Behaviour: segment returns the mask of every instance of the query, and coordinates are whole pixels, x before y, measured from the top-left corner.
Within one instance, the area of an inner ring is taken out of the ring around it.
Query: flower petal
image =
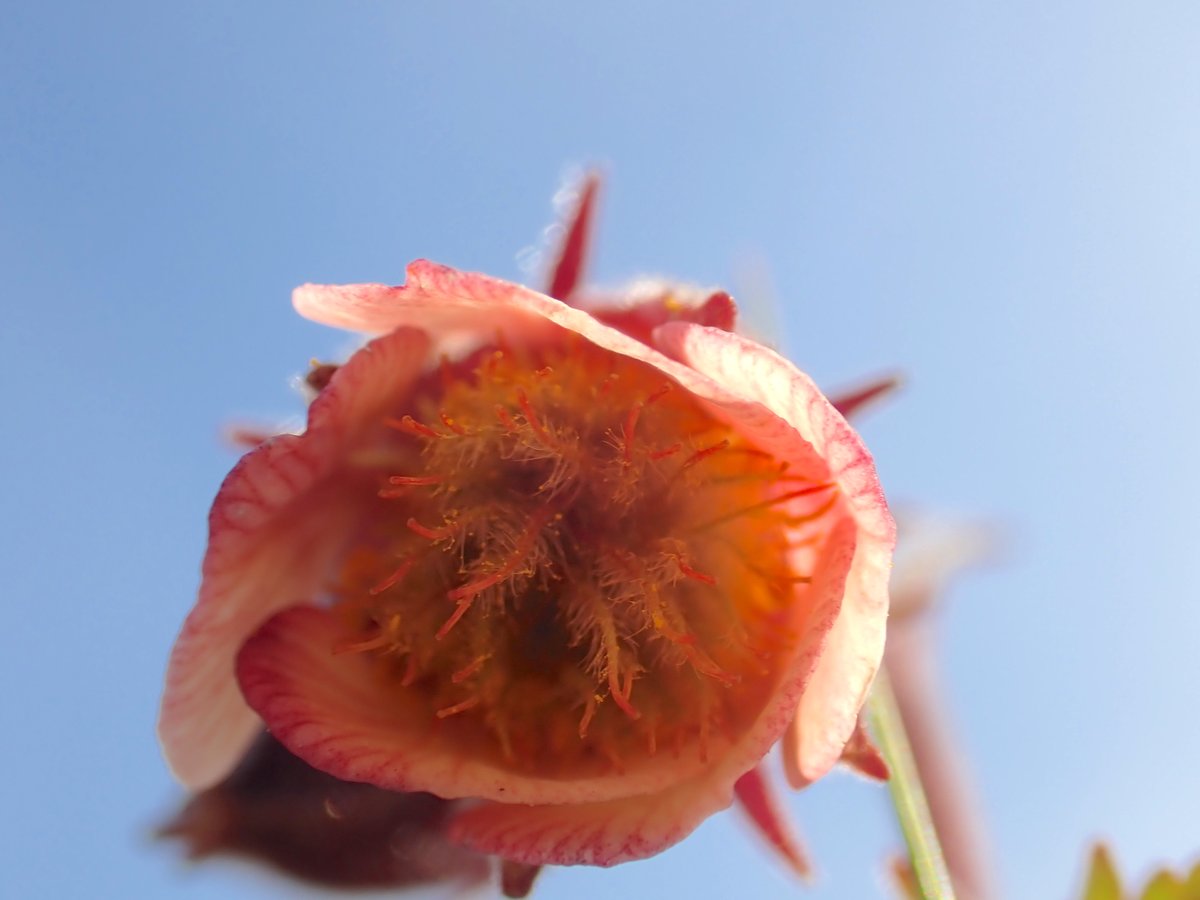
[[[368,658],[355,654],[335,654],[333,648],[344,635],[334,614],[314,607],[296,607],[276,614],[246,642],[237,658],[237,677],[248,703],[263,718],[274,737],[312,766],[344,780],[364,782],[391,790],[432,792],[447,799],[468,798],[498,799],[507,803],[581,803],[655,792],[705,769],[700,760],[676,759],[669,753],[620,775],[604,769],[569,779],[537,776],[518,771],[502,759],[482,756],[477,742],[432,716],[424,700],[377,676]]]
[[[710,776],[689,780],[664,792],[599,803],[530,806],[486,801],[455,816],[449,826],[449,838],[471,850],[531,865],[585,865],[608,866],[652,856],[682,840],[709,816],[732,803],[731,782]]]
[[[587,313],[527,288],[477,273],[464,272],[421,259],[409,265],[403,287],[378,284],[332,285],[305,284],[293,291],[293,307],[308,319],[336,327],[378,334],[406,324],[423,328],[441,339],[451,341],[464,338],[491,339],[500,331],[511,342],[525,343],[546,338],[546,322],[552,322],[587,336],[590,329],[610,327],[644,343],[651,340],[653,329],[669,321],[688,321],[729,330],[734,326],[736,307],[727,293],[654,280],[643,282],[620,292],[620,303],[609,297],[580,298]]]
[[[837,762],[856,725],[858,714],[882,657],[888,600],[887,581],[896,533],[870,455],[855,432],[801,371],[773,352],[732,333],[683,323],[668,323],[655,334],[660,346],[715,382],[768,410],[807,440],[839,486],[854,524],[853,553],[840,605],[799,704],[785,751],[785,764],[790,782],[797,787],[819,778]],[[763,449],[772,450],[770,422],[757,422]],[[786,433],[775,431],[786,442]]]
[[[539,330],[540,319],[512,306],[508,301],[514,285],[484,276],[461,272],[424,261],[416,261],[408,267],[406,285],[390,286],[379,284],[329,285],[305,284],[293,290],[293,306],[302,316],[322,324],[370,334],[383,334],[401,326],[419,327],[438,338],[439,344],[465,336],[480,335],[491,338],[498,331],[531,335]],[[525,292],[550,302],[559,302],[530,291]]]
[[[371,343],[340,369],[309,409],[309,427],[303,435],[277,435],[243,457],[224,482],[210,512],[208,548],[203,565],[199,599],[184,624],[170,658],[158,729],[168,762],[181,782],[194,789],[210,786],[223,777],[241,757],[257,727],[256,718],[240,696],[233,675],[234,657],[243,640],[265,619],[279,609],[311,598],[344,540],[355,510],[353,498],[331,488],[330,482],[344,452],[368,425],[375,423],[416,378],[428,355],[428,340],[422,333],[406,329]]]
[[[740,808],[746,812],[758,832],[783,859],[798,876],[806,880],[812,876],[811,865],[795,833],[789,817],[783,811],[772,786],[761,764],[743,775],[735,784],[735,792]]]

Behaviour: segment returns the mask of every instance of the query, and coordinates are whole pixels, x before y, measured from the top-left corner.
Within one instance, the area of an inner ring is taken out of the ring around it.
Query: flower
[[[854,431],[808,377],[774,352],[733,332],[735,308],[727,294],[667,285],[586,308],[578,288],[595,189],[588,181],[551,280],[551,296],[489,277],[418,260],[402,285],[303,286],[294,293],[295,308],[310,319],[376,336],[337,370],[322,369],[303,434],[274,436],[245,455],[223,483],[213,506],[200,594],[171,655],[159,731],[172,770],[190,788],[210,787],[235,765],[261,722],[295,756],[338,779],[468,801],[453,813],[446,832],[458,845],[505,859],[512,874],[543,864],[613,864],[652,855],[674,844],[737,795],[767,839],[803,868],[757,764],[784,733],[785,770],[796,787],[821,777],[842,755],[882,653],[893,526],[869,455]]]
[[[182,839],[192,860],[222,854],[256,859],[298,878],[336,888],[394,888],[450,881],[466,886],[484,880],[488,871],[487,859],[450,844],[441,832],[452,810],[452,803],[427,793],[398,793],[340,780],[307,766],[268,736],[259,738],[237,767],[223,782],[192,797],[178,814],[158,831],[160,836]]]

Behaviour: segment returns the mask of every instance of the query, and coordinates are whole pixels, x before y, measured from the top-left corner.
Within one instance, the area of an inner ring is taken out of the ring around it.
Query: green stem
[[[867,703],[867,712],[871,729],[890,770],[889,788],[893,804],[922,900],[954,900],[954,893],[903,722],[886,670],[881,667]]]

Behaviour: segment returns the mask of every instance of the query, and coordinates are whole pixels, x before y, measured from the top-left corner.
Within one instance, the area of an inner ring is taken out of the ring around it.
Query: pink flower
[[[173,649],[159,731],[172,769],[192,789],[213,785],[235,766],[262,722],[293,755],[340,779],[464,800],[447,827],[452,841],[516,864],[617,864],[669,848],[738,795],[765,835],[801,869],[802,859],[777,815],[758,763],[786,731],[785,769],[796,787],[821,777],[841,757],[882,654],[893,527],[869,454],[854,431],[806,375],[770,350],[733,332],[735,309],[727,294],[666,287],[616,305],[575,306],[596,182],[589,180],[551,280],[553,297],[514,284],[420,260],[409,267],[405,285],[303,286],[293,295],[297,311],[313,320],[377,336],[320,384],[303,435],[278,435],[246,454],[227,478],[214,502],[200,596]]]

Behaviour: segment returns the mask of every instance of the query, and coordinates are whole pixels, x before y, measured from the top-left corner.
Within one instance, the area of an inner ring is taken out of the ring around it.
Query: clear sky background
[[[197,587],[207,507],[233,457],[218,437],[230,418],[277,421],[302,411],[288,378],[347,346],[347,337],[296,318],[288,294],[301,281],[401,281],[406,262],[419,256],[512,278],[554,214],[549,199],[570,167],[599,161],[608,171],[594,276],[605,283],[654,272],[760,292],[764,265],[778,303],[774,332],[782,349],[830,389],[897,367],[909,375],[908,389],[862,424],[893,498],[998,519],[1013,538],[1004,564],[958,583],[941,632],[946,683],[987,807],[1007,897],[1068,898],[1092,836],[1109,835],[1125,868],[1191,861],[1200,849],[1200,790],[1197,401],[1200,373],[1200,4],[1184,2],[759,3],[608,3],[6,2],[0,27],[0,338],[7,381],[0,430],[0,569],[2,573],[0,894],[16,897],[274,898],[286,887],[231,864],[189,868],[146,833],[179,799],[152,732],[166,654]],[[898,846],[882,790],[844,774],[790,798],[822,873],[807,893],[752,841],[735,813],[720,815],[661,858],[611,870],[554,870],[539,884],[540,897],[875,897],[884,856]]]

